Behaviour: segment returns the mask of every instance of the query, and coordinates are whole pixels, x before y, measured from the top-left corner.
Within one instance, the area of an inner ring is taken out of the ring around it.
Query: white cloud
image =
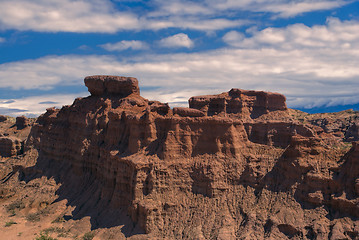
[[[67,55],[65,56],[49,56],[33,60],[25,60],[23,61],[0,64],[0,86],[3,88],[10,88],[15,90],[24,89],[41,89],[43,90],[50,89],[57,85],[63,85],[67,86],[72,85],[82,85],[84,76],[99,74],[118,74],[121,72],[116,72],[115,64],[119,64],[113,56],[101,56],[95,55],[87,56]]]
[[[129,41],[124,40],[116,43],[107,43],[102,45],[98,45],[108,51],[121,51],[129,49],[136,50],[141,50],[150,48],[148,46],[145,42],[137,40],[133,40]]]
[[[131,13],[125,12],[115,11],[110,1],[104,0],[30,0],[2,0],[0,3],[0,28],[6,29],[30,30],[48,32],[56,32],[60,31],[69,32],[115,32],[120,30],[137,29],[141,28],[137,16]]]
[[[253,12],[267,12],[276,14],[276,17],[280,17],[284,18],[293,17],[303,13],[334,9],[343,6],[352,2],[351,0],[301,0],[297,1],[287,0],[246,0],[242,1],[234,0],[208,0],[193,2],[195,1],[183,0],[176,0],[172,1],[162,0],[156,0],[155,3],[158,9],[150,15],[155,16],[170,16],[208,15],[206,16],[220,15],[226,12],[233,12],[239,10]]]
[[[18,116],[23,115],[31,117],[37,116],[45,112],[46,108],[54,107],[61,108],[62,106],[72,104],[75,98],[89,95],[86,93],[80,93],[78,94],[65,94],[36,96],[17,99],[8,99],[4,100],[0,99],[0,114],[3,114],[13,116]]]
[[[250,11],[255,12],[268,12],[277,14],[278,17],[293,17],[300,14],[308,12],[312,12],[322,10],[327,10],[337,8],[345,5],[351,2],[347,0],[301,0],[297,1],[287,0],[272,0],[268,1],[260,0],[245,0],[247,1],[227,0],[220,1],[212,0],[207,0],[207,3],[216,9],[225,10],[231,10],[238,9]]]
[[[272,4],[266,4],[260,8],[262,10],[260,11],[277,13],[279,18],[280,17],[286,18],[289,17],[293,17],[300,14],[308,12],[312,12],[322,10],[327,10],[336,8],[340,7],[349,3],[351,1],[343,1],[345,0],[340,1],[334,0],[336,1],[330,0],[319,1],[307,0],[303,0],[301,1],[296,2],[290,1],[278,1],[278,3]]]
[[[227,33],[223,36],[223,41],[230,45],[235,46],[244,39],[244,35],[242,33],[232,30],[234,31],[231,31]]]
[[[277,49],[311,49],[315,48],[328,49],[328,54],[330,54],[330,48],[339,49],[357,49],[359,46],[359,22],[355,21],[341,21],[335,18],[329,18],[327,21],[327,25],[317,25],[312,27],[308,27],[303,24],[298,24],[290,25],[284,28],[267,28],[261,31],[254,32],[252,37],[248,38],[244,38],[238,33],[233,31],[226,34],[223,38],[224,41],[231,46],[243,48],[258,48],[269,47]]]
[[[151,11],[147,16],[145,13],[141,14],[127,10],[120,11],[108,0],[12,0],[2,0],[0,3],[0,30],[14,29],[21,30],[30,30],[42,32],[77,32],[81,33],[96,32],[112,33],[125,30],[141,30],[148,29],[155,30],[173,27],[185,29],[189,28],[198,30],[209,31],[242,25],[248,21],[238,20],[233,20],[222,18],[199,18],[195,15],[188,18],[177,17],[177,15],[171,16],[165,18],[151,14]]]
[[[6,39],[2,37],[0,37],[0,43],[2,43],[6,41]]]
[[[110,56],[53,56],[32,60],[9,63],[0,65],[0,86],[15,89],[53,88],[60,85],[83,85],[83,79],[86,75],[101,74],[111,74],[138,77],[142,90],[142,94],[152,99],[159,99],[164,102],[183,103],[190,97],[194,95],[219,93],[234,88],[253,89],[279,92],[285,94],[288,98],[289,107],[331,106],[350,103],[359,103],[357,91],[359,84],[359,23],[354,21],[341,21],[334,19],[329,19],[326,26],[318,26],[308,27],[296,24],[282,29],[273,28],[254,33],[252,38],[244,38],[235,32],[229,33],[227,40],[235,41],[238,36],[238,48],[227,48],[199,53],[156,55],[144,55],[122,61]],[[149,92],[148,87],[157,87]]]
[[[165,16],[194,15],[208,15],[213,14],[213,10],[211,9],[200,1],[196,2],[194,1],[188,1],[174,0],[170,1],[162,0],[156,0],[151,2],[156,6],[156,10],[154,12],[150,12],[149,15],[151,17]]]
[[[192,48],[194,45],[193,41],[187,35],[183,33],[179,33],[179,34],[174,35],[160,40],[159,43],[161,46],[169,48],[177,48],[179,47]]]
[[[119,10],[111,0],[1,0],[0,5],[0,30],[14,29],[24,31],[29,30],[43,32],[77,32],[82,33],[95,32],[112,33],[127,30],[143,30],[147,29],[154,30],[170,28],[192,29],[204,31],[214,31],[228,28],[239,27],[249,23],[250,19],[244,19],[238,16],[238,11],[259,12],[269,12],[278,17],[292,17],[302,13],[322,10],[335,9],[351,2],[347,0],[321,0],[317,1],[309,0],[292,1],[286,0],[273,0],[269,1],[257,0],[247,0],[243,1],[233,0],[206,0],[200,1],[176,0],[172,1],[160,0],[142,1],[144,11],[135,11],[128,7]],[[222,16],[231,16],[227,18]]]

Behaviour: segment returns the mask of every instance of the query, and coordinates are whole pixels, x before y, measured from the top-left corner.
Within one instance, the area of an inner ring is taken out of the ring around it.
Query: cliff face
[[[60,197],[67,198],[70,204],[76,206],[72,218],[85,216],[95,209],[100,212],[106,209],[120,210],[128,214],[133,223],[131,229],[140,228],[151,237],[197,239],[284,239],[288,238],[305,239],[318,239],[344,237],[355,239],[359,237],[359,147],[355,141],[349,152],[345,144],[334,140],[328,142],[313,125],[303,123],[293,118],[285,103],[285,97],[280,94],[235,89],[218,95],[192,97],[189,101],[190,108],[171,108],[166,104],[145,99],[140,96],[137,80],[133,78],[106,76],[92,76],[84,79],[91,96],[75,100],[73,104],[59,109],[52,108],[38,118],[26,142],[27,151],[38,151],[37,165],[24,170],[25,178],[35,177],[39,173],[54,177],[62,185],[58,191]],[[90,215],[96,220],[94,225],[107,226],[103,217],[99,213]]]
[[[213,115],[230,114],[239,116],[242,118],[257,118],[262,115],[268,113],[272,111],[283,111],[287,110],[286,103],[285,104],[286,99],[283,95],[276,93],[243,90],[241,89],[231,89],[228,93],[224,93],[217,95],[209,95],[193,97],[189,99],[189,107],[191,108],[200,110],[211,116]]]
[[[16,119],[0,115],[0,157],[9,157],[18,155],[23,153],[23,146],[26,139],[30,131],[30,126],[33,121],[23,116],[17,117]]]

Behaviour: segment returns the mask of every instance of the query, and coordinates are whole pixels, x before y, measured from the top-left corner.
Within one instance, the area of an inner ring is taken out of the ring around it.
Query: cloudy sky
[[[286,94],[288,106],[310,112],[335,111],[351,108],[359,109],[359,1],[345,0],[197,0],[111,0],[0,0],[0,114],[33,116],[43,113],[47,107],[71,104],[74,98],[89,95],[82,79],[87,75],[104,74],[130,76],[139,78],[141,93],[144,97],[169,103],[173,106],[186,106],[188,98],[195,95],[220,93],[235,88],[262,90],[278,92]]]

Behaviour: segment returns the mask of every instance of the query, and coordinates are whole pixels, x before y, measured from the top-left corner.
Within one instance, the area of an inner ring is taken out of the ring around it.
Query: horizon
[[[0,6],[0,114],[12,116],[38,116],[48,108],[71,104],[75,98],[89,95],[83,81],[84,77],[90,75],[116,75],[136,77],[139,81],[142,97],[169,103],[170,107],[188,105],[187,101],[191,96],[221,93],[233,88],[278,92],[286,96],[288,107],[310,113],[335,112],[351,109],[359,111],[359,68],[359,1],[345,0],[294,1],[276,0],[265,2],[258,0],[241,1],[225,0],[221,1],[205,0],[198,1],[180,0],[171,1],[157,0],[142,1],[132,0],[50,0],[2,0]]]
[[[331,113],[337,113],[341,112],[352,111],[359,112],[359,110],[358,105],[342,105],[340,106],[327,107],[317,108],[308,109],[300,108],[291,108],[287,106],[289,110],[290,109],[298,110],[309,114]],[[189,102],[187,101],[186,103],[184,102],[173,103],[169,105],[172,110],[175,107],[189,107]],[[41,115],[45,113],[47,109],[42,113],[38,114],[29,114],[25,117],[33,118],[37,118]],[[56,107],[54,108],[60,109],[66,105],[61,105],[63,106],[51,106],[48,108]],[[6,115],[5,113],[5,116],[14,117],[21,116],[25,116],[20,114],[16,115]],[[84,98],[91,97],[91,93],[90,95],[89,91],[87,96],[80,97],[80,98]],[[75,97],[69,105],[72,105],[78,97]],[[53,102],[44,102],[40,104],[53,104]],[[2,115],[1,112],[0,110],[0,115]],[[216,94],[220,94],[222,93],[218,93]],[[153,99],[151,100],[155,100],[157,99]],[[141,92],[141,87],[140,90]]]

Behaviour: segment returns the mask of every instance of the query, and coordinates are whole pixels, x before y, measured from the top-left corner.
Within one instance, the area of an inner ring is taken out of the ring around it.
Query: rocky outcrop
[[[297,183],[295,197],[304,203],[314,206],[321,206],[323,205],[331,207],[331,211],[343,214],[349,214],[357,218],[359,217],[359,196],[356,192],[356,183],[359,173],[357,165],[358,157],[357,143],[353,142],[353,147],[342,157],[333,149],[326,149],[321,139],[313,137],[307,138],[295,136],[292,141],[278,161],[274,173],[282,176],[276,179],[280,182],[276,183],[287,191],[292,185]]]
[[[242,115],[241,117],[247,116],[252,118],[256,118],[264,114],[266,114],[272,111],[283,111],[287,110],[286,103],[285,104],[286,99],[283,95],[276,93],[265,92],[259,91],[251,91],[239,89],[232,89],[227,93],[223,93],[219,95],[211,95],[199,96],[193,97],[189,99],[189,104],[190,108],[197,109],[207,113],[209,116],[221,114],[238,114]]]
[[[0,116],[0,122],[3,122],[7,120],[7,116],[1,115]]]
[[[15,125],[18,129],[22,129],[30,125],[29,119],[27,117],[23,116],[18,116],[20,117],[16,117],[16,121]]]
[[[23,116],[17,117],[16,119],[12,117],[2,116],[5,120],[0,122],[0,156],[8,158],[14,156],[22,154],[23,150],[24,142],[30,132],[30,128],[33,121]]]
[[[131,94],[139,94],[138,82],[136,78],[127,77],[111,76],[90,76],[85,78],[85,85],[87,86],[90,93],[95,96],[99,96],[103,95],[110,94],[118,95],[122,97],[125,97]]]
[[[345,139],[345,140],[350,141],[359,141],[359,121],[353,121],[355,122],[351,122],[347,128],[344,135]]]
[[[333,113],[308,114],[298,111],[293,115],[300,115],[296,117],[299,121],[319,127],[315,130],[318,132],[323,132],[332,136],[340,140],[347,141],[345,142],[358,141],[359,139],[359,116],[358,112],[350,109],[349,110]]]
[[[292,119],[285,103],[285,97],[279,94],[236,89],[217,95],[194,97],[189,100],[189,108],[169,108],[168,104],[147,100],[140,96],[136,78],[105,76],[85,77],[85,83],[91,93],[89,97],[76,99],[72,105],[58,109],[52,108],[38,118],[25,145],[29,152],[35,150],[39,153],[36,165],[23,171],[25,178],[34,178],[40,174],[57,179],[62,184],[57,194],[68,200],[70,205],[75,206],[72,218],[77,219],[91,213],[95,219],[93,227],[108,227],[105,220],[99,217],[102,210],[126,212],[132,219],[127,228],[141,228],[149,238],[180,239],[327,239],[333,236],[359,238],[358,223],[358,198],[357,143],[349,152],[341,141],[331,145],[309,125]],[[116,222],[116,217],[110,221]]]
[[[14,137],[0,137],[0,156],[5,157],[10,157],[18,154],[22,152],[22,145],[21,140]]]
[[[176,114],[182,117],[201,117],[205,116],[205,113],[199,110],[191,108],[178,107],[174,107],[176,108],[173,108],[173,114]]]
[[[345,191],[345,196],[350,199],[356,199],[358,200],[359,194],[359,143],[358,141],[356,142],[352,142],[352,147],[346,155],[342,158],[343,163],[338,171],[337,170],[338,175],[338,179],[343,187],[343,191]],[[357,201],[356,205],[358,217],[359,217],[359,202]]]

